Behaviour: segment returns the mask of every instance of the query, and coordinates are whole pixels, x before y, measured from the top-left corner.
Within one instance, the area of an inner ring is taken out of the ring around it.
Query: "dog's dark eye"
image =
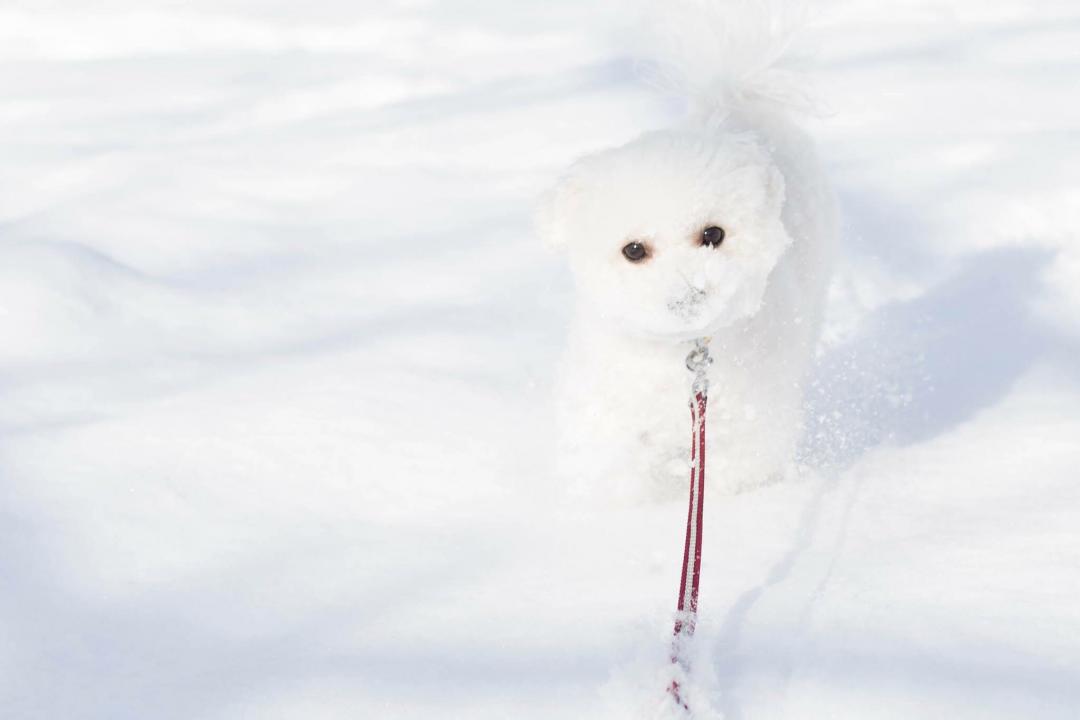
[[[715,226],[711,226],[706,228],[702,231],[701,244],[710,247],[718,247],[723,241],[725,237],[725,232],[722,227]]]
[[[622,249],[622,253],[630,262],[639,262],[648,256],[648,248],[642,243],[637,241],[626,244]]]

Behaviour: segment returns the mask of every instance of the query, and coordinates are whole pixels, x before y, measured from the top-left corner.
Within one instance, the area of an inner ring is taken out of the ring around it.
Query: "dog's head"
[[[581,298],[604,318],[635,334],[683,339],[709,333],[755,314],[761,305],[769,275],[791,242],[781,221],[785,182],[755,136],[665,131],[646,135],[630,144],[581,159],[544,199],[539,214],[540,233],[550,244],[566,247]]]

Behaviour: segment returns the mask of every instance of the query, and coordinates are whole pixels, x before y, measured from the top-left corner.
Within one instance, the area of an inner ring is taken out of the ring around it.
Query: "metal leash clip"
[[[695,374],[693,385],[693,394],[706,395],[708,390],[708,379],[707,374],[709,365],[713,363],[713,358],[709,355],[708,345],[710,338],[706,337],[694,340],[694,347],[686,357],[686,367]]]

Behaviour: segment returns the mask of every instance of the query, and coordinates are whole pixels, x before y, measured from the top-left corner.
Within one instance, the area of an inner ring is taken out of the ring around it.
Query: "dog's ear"
[[[534,217],[534,222],[537,233],[543,242],[553,248],[564,248],[568,242],[569,227],[574,209],[581,193],[581,180],[571,173],[562,178],[558,183],[543,194],[538,201]]]
[[[766,168],[765,188],[766,192],[765,199],[767,206],[778,214],[783,210],[786,192],[786,186],[784,177],[778,168],[771,164]]]

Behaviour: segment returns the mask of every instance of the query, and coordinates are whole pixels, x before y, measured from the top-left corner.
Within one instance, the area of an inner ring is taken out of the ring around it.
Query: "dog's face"
[[[581,298],[604,318],[635,334],[683,339],[704,335],[753,315],[760,307],[769,275],[791,242],[780,219],[785,192],[782,177],[754,136],[661,132],[645,136],[627,145],[580,160],[546,199],[539,216],[541,234],[554,245],[566,245]]]

